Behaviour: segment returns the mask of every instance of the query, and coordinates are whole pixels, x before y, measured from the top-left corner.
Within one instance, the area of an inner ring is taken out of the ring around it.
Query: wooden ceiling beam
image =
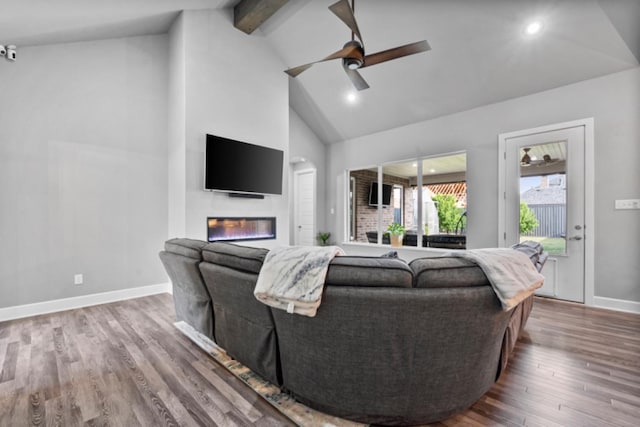
[[[241,0],[234,8],[234,26],[238,29],[248,34],[250,34],[261,25],[270,17],[289,1],[287,0]]]

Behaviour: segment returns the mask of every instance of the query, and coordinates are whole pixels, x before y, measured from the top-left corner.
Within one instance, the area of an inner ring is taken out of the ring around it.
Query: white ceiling
[[[351,86],[338,61],[317,64],[290,82],[290,104],[322,141],[331,143],[581,81],[638,66],[640,31],[640,0],[357,0],[355,14],[364,39],[366,53],[370,53],[425,39],[430,43],[433,50],[360,70],[371,88],[358,93],[356,104],[348,104],[344,99]],[[0,44],[35,45],[161,33],[166,32],[181,9],[232,7],[238,0],[1,0],[0,5]],[[339,49],[351,37],[348,28],[326,8],[337,0],[292,0],[265,23],[252,37],[264,37],[283,62],[283,69],[319,59]],[[523,37],[523,26],[534,17],[544,21],[543,33],[535,37]]]
[[[426,38],[433,50],[360,70],[362,75],[372,88],[359,92],[357,105],[349,105],[343,97],[352,87],[338,61],[317,64],[291,81],[290,101],[292,106],[322,140],[331,143],[569,84],[637,66],[638,61],[596,0],[404,0],[400,1],[357,0],[355,14],[368,54]],[[284,22],[266,22],[262,30],[288,66],[295,66],[319,59],[339,49],[350,37],[350,31],[326,8],[335,0],[321,0],[306,3]],[[523,30],[526,23],[535,18],[544,21],[544,31],[536,37],[524,37]],[[628,13],[637,34],[640,38],[640,18]],[[608,3],[630,4],[625,0],[601,0]]]
[[[466,171],[466,153],[460,153],[451,155],[427,158],[422,160],[422,165],[423,175],[438,175],[458,173]],[[401,162],[390,164],[385,164],[383,168],[383,173],[394,176],[405,178],[415,178],[417,175],[417,161],[409,161],[407,162]],[[377,167],[369,170],[377,171]]]
[[[229,0],[0,0],[0,44],[23,46],[83,41],[141,35],[166,33],[175,18],[181,10],[227,7],[236,2]]]

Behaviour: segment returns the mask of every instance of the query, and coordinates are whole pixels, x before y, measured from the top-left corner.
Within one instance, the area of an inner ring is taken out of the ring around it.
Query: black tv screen
[[[230,192],[266,194],[282,194],[283,161],[283,151],[212,135],[206,135],[205,164],[205,189]]]
[[[378,182],[372,182],[370,187],[369,198],[369,206],[378,206]],[[382,188],[383,190],[383,196],[382,194],[383,201],[382,206],[391,206],[392,185],[387,184],[383,184]]]

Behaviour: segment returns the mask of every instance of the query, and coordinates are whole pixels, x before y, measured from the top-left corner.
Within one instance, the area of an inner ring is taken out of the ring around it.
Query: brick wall
[[[405,207],[404,212],[404,225],[406,230],[415,230],[416,228],[414,221],[414,204],[413,200],[415,188],[414,187],[406,186],[404,192],[404,203]]]
[[[371,182],[377,182],[377,172],[368,170],[351,171],[350,176],[356,179],[356,190],[354,195],[356,216],[356,241],[361,242],[368,242],[366,231],[377,231],[377,207],[373,206],[369,206],[369,194]],[[409,229],[412,228],[413,214],[413,203],[412,194],[408,179],[383,174],[383,184],[396,184],[404,186],[404,211],[405,227]],[[394,211],[394,201],[392,196],[391,201],[391,206],[383,208],[382,212],[383,216],[382,222],[384,230],[393,221]]]

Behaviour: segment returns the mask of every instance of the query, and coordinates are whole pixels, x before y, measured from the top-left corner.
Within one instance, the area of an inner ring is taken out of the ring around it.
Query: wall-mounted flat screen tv
[[[378,182],[372,182],[370,187],[369,198],[369,206],[378,206]],[[391,197],[393,188],[392,185],[387,184],[383,184],[382,188],[383,192],[382,197],[383,200],[382,205],[385,206],[391,206]]]
[[[283,151],[207,134],[206,139],[205,162],[205,190],[222,191],[234,193],[282,195],[283,162]]]

